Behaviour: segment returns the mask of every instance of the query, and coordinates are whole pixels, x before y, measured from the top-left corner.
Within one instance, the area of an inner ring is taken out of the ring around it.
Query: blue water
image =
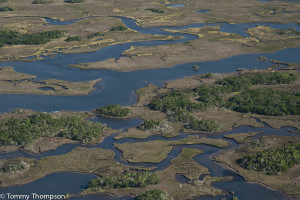
[[[197,10],[193,13],[209,13],[211,11],[209,10]]]
[[[74,23],[88,18],[89,17],[77,19],[65,21],[62,21],[55,19],[45,17],[45,19],[44,17],[45,21],[51,25],[67,25],[72,24]],[[47,25],[46,23],[45,25]]]
[[[177,8],[184,7],[187,5],[185,4],[164,4],[168,7],[172,7]]]

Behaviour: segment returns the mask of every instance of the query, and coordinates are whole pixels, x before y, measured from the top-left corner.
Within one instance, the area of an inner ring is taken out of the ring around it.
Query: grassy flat
[[[161,161],[166,158],[169,152],[170,152],[174,145],[191,144],[206,144],[215,146],[220,147],[226,147],[230,144],[226,141],[221,139],[213,139],[195,136],[189,136],[186,138],[174,141],[166,141],[160,140],[147,142],[137,143],[133,143],[115,144],[115,147],[123,152],[123,158],[129,162],[135,163],[144,162],[153,163],[157,163]],[[136,150],[139,149],[139,151]]]
[[[226,138],[234,139],[237,143],[246,143],[251,137],[261,133],[264,133],[262,132],[248,132],[246,133],[231,134],[227,134],[223,136]]]
[[[54,95],[86,95],[90,93],[90,92],[94,90],[94,85],[100,81],[101,81],[101,78],[95,80],[83,82],[72,82],[52,79],[40,81],[36,81],[34,76],[22,73],[15,72],[11,67],[0,68],[0,82],[1,86],[0,89],[0,93],[5,94],[31,94]],[[45,88],[48,90],[41,90]]]

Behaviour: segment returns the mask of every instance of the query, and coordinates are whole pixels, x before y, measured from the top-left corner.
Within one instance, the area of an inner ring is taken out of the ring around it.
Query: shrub
[[[180,121],[178,122],[183,122],[183,123],[192,121],[193,119],[194,121],[194,118],[192,114],[187,111],[181,110],[177,110],[179,111],[172,112],[167,116],[169,116],[169,120],[175,122]]]
[[[210,79],[214,77],[213,73],[206,73],[202,75],[201,74],[201,78],[208,79]]]
[[[110,31],[124,31],[129,29],[125,26],[117,26],[112,28],[111,27]]]
[[[300,144],[298,143],[292,143],[294,144],[269,149],[245,156],[237,161],[243,168],[250,169],[258,171],[263,171],[267,174],[278,174],[278,172],[284,171],[293,166],[296,164],[300,164]]]
[[[189,96],[187,93],[179,92],[172,92],[163,97],[155,100],[149,105],[151,109],[156,110],[158,110],[164,112],[172,111],[185,110],[193,111],[194,110],[201,110],[205,108],[205,105],[201,104],[192,103],[189,98]]]
[[[297,75],[293,73],[289,73],[285,72],[281,73],[282,72],[275,72],[273,73],[260,74],[252,75],[246,75],[230,77],[225,78],[218,81],[217,83],[223,85],[225,89],[229,92],[234,92],[239,91],[244,89],[248,89],[253,85],[268,85],[283,84],[287,84],[292,83],[297,80]]]
[[[275,90],[268,88],[259,88],[261,89],[248,90],[241,93],[230,99],[228,103],[228,107],[238,112],[247,113],[249,112],[264,115],[274,116],[285,115],[300,115],[300,94],[298,93],[294,94],[292,93]]]
[[[144,10],[158,13],[163,13],[166,11],[156,8],[148,8]]]
[[[137,172],[135,173],[130,173],[122,174],[115,176],[108,176],[97,178],[99,179],[91,180],[89,183],[88,188],[90,188],[97,191],[98,190],[104,190],[117,188],[136,187],[144,187],[148,185],[156,184],[160,182],[160,179],[156,174],[148,172]]]
[[[200,97],[196,100],[203,102],[201,103],[205,103],[205,107],[214,106],[219,106],[224,104],[224,101],[223,96],[224,96],[226,92],[225,92],[224,88],[220,87],[216,87],[212,86],[213,87],[203,86],[205,85],[197,87],[193,91]]]
[[[129,115],[130,113],[131,115],[131,110],[128,108],[123,108],[119,105],[108,105],[101,108],[95,110],[95,114],[104,116],[117,117],[124,117]]]
[[[140,194],[133,199],[137,200],[171,200],[172,198],[167,192],[162,190],[157,189],[153,189],[151,190],[147,190],[147,191]]]
[[[137,127],[140,128],[142,130],[150,130],[158,128],[158,127],[160,124],[161,123],[160,120],[157,120],[153,119],[151,120],[146,120],[140,125]]]
[[[65,40],[66,42],[79,41],[83,40],[84,39],[80,36],[72,36],[74,37],[69,37],[66,39]]]
[[[57,30],[44,32],[40,33],[28,34],[27,33],[25,34],[13,31],[6,30],[2,30],[1,32],[0,30],[0,44],[7,45],[21,45],[21,44],[25,45],[29,45],[44,44],[48,42],[52,39],[57,39],[65,35],[63,31],[59,31]]]
[[[206,119],[198,120],[195,119],[191,121],[186,127],[190,129],[201,131],[210,132],[217,132],[220,128],[219,124],[216,122],[212,120],[204,120]]]
[[[59,135],[67,138],[84,142],[99,138],[100,134],[107,128],[103,124],[96,122],[85,121],[80,118],[76,117],[69,117],[57,119],[53,118],[52,115],[45,113],[38,113],[38,112],[26,118],[20,119],[16,118],[12,118],[2,122],[0,122],[0,145],[19,145],[24,146],[31,143],[32,141],[41,137],[48,136],[55,134],[59,134]]]
[[[6,173],[16,173],[24,170],[29,168],[29,164],[23,161],[17,161],[19,162],[9,164],[1,169]]]
[[[106,35],[103,33],[97,32],[92,34],[91,34],[86,37],[89,39],[94,38],[104,36]]]
[[[9,6],[4,6],[6,7],[1,7],[0,10],[0,12],[12,11],[16,10],[15,9]]]

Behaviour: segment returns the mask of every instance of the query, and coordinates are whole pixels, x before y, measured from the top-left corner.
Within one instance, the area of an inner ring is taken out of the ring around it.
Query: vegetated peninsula
[[[94,90],[97,83],[101,81],[101,78],[95,80],[83,82],[73,82],[53,79],[37,81],[35,76],[29,75],[30,74],[21,73],[14,71],[12,67],[2,67],[0,70],[0,82],[1,86],[0,89],[0,93],[5,94],[30,94],[53,95],[87,95]]]

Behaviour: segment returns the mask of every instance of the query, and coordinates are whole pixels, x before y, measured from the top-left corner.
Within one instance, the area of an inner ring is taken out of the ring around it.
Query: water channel
[[[290,48],[271,53],[248,54],[235,56],[215,61],[188,63],[180,64],[168,69],[162,69],[142,70],[130,72],[119,72],[107,70],[84,70],[67,67],[72,64],[100,61],[109,58],[120,58],[122,52],[133,46],[153,46],[176,43],[183,43],[189,40],[196,39],[195,35],[167,32],[162,29],[166,28],[178,30],[191,27],[220,26],[221,31],[240,34],[247,37],[245,30],[252,27],[263,24],[267,26],[285,29],[293,27],[300,31],[300,26],[296,24],[278,24],[270,23],[230,24],[225,23],[213,24],[196,24],[180,27],[158,27],[144,28],[137,26],[133,20],[126,18],[120,18],[128,27],[141,33],[148,34],[173,35],[183,37],[177,40],[133,42],[105,47],[95,52],[65,55],[61,54],[41,60],[30,62],[17,61],[0,63],[0,67],[11,66],[17,71],[37,76],[37,80],[56,79],[71,81],[86,81],[98,78],[102,78],[95,91],[86,96],[55,96],[33,95],[0,95],[0,112],[4,112],[19,108],[26,108],[41,111],[69,110],[76,111],[89,110],[109,104],[116,104],[127,105],[134,104],[136,100],[135,90],[150,83],[162,86],[164,81],[210,72],[215,73],[224,73],[233,72],[240,68],[252,68],[263,69],[271,66],[272,62],[259,60],[258,56],[265,56],[269,58],[291,63],[300,61],[300,48]],[[242,199],[291,199],[279,191],[274,191],[260,185],[246,182],[236,173],[221,166],[212,159],[215,154],[221,150],[235,148],[242,146],[230,139],[225,139],[232,143],[230,147],[222,148],[206,145],[181,145],[175,146],[165,159],[158,164],[142,163],[135,164],[129,163],[122,159],[122,153],[114,147],[113,143],[140,142],[159,140],[178,140],[194,134],[184,134],[171,138],[166,138],[156,135],[143,139],[126,138],[118,140],[113,139],[117,134],[107,137],[101,144],[84,146],[90,148],[101,148],[110,149],[115,152],[115,160],[127,165],[155,167],[159,170],[163,170],[170,165],[170,161],[178,155],[182,148],[200,148],[205,152],[194,157],[194,161],[208,168],[212,176],[233,176],[231,181],[215,183],[214,186],[228,191],[235,191],[235,195]],[[90,174],[67,172],[60,172],[51,174],[33,182],[20,186],[0,188],[0,193],[24,194],[33,192],[47,194],[78,194],[87,184],[89,180],[96,177]],[[250,131],[264,131],[253,138],[260,137],[264,135],[275,135],[300,136],[287,131],[293,127],[284,127],[280,129],[273,129],[266,125],[262,128],[255,128],[247,126],[238,127],[233,130],[216,135],[208,135],[209,138],[221,138],[225,135]],[[10,153],[0,153],[0,159],[10,158],[27,157],[39,159],[48,156],[65,154],[81,144],[66,144],[54,150],[38,154],[31,154],[20,150]],[[125,129],[136,126],[142,122],[141,119],[119,120],[100,118],[94,118],[93,121],[100,121],[115,129]],[[130,199],[130,196],[116,197],[105,194],[98,195],[76,196],[69,199]],[[196,199],[220,199],[220,197],[202,197]],[[199,65],[199,70],[192,70],[192,65]],[[232,198],[228,194],[225,198]]]

